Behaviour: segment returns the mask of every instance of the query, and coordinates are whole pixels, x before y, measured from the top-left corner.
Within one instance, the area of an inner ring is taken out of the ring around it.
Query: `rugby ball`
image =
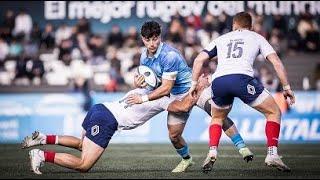
[[[142,65],[141,65],[137,67],[138,74],[145,76],[144,77],[145,81],[147,84],[147,88],[150,89],[155,89],[160,86],[161,82],[161,81],[156,75],[154,71],[150,68],[146,66]]]

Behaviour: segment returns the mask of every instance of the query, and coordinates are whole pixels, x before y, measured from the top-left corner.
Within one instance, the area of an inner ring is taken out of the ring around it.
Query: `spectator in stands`
[[[87,42],[88,42],[87,38],[88,38],[85,34],[79,33],[77,34],[76,35],[76,41],[77,45],[75,45],[79,48],[82,58],[87,61],[88,60],[92,57],[92,51],[91,51]]]
[[[34,23],[32,28],[30,36],[30,41],[31,39],[33,43],[37,44],[38,48],[40,47],[40,44],[42,32],[38,24],[36,23]]]
[[[4,70],[3,69],[4,63],[9,52],[9,47],[6,41],[4,41],[6,40],[0,37],[0,71]]]
[[[33,84],[34,85],[41,85],[45,71],[43,62],[39,59],[39,56],[35,56],[31,58],[26,62],[26,67],[27,75],[29,79]]]
[[[23,51],[23,47],[20,41],[19,41],[15,38],[14,38],[11,43],[9,47],[9,50],[8,59],[18,60]]]
[[[212,40],[219,36],[219,23],[218,18],[209,13],[207,13],[204,18],[203,23],[203,28],[197,31],[197,36],[198,36],[202,47],[206,47]]]
[[[122,75],[121,68],[121,61],[118,59],[117,54],[118,53],[116,48],[115,47],[111,47],[108,52],[110,59],[110,66],[111,66],[109,74],[110,78],[110,80],[106,83],[105,88],[106,91],[110,91],[113,92],[118,90],[119,86],[119,85],[123,85],[125,81]]]
[[[280,15],[274,15],[273,18],[273,26],[271,27],[278,29],[279,29],[279,30],[282,36],[283,35],[286,33],[287,33],[287,23],[285,19],[284,20],[284,16]]]
[[[30,38],[30,34],[32,30],[32,27],[33,25],[31,16],[23,9],[22,8],[17,16],[16,15],[15,22],[15,26],[13,30],[13,35],[17,37],[20,41],[20,39],[27,40]]]
[[[186,17],[186,22],[187,26],[190,26],[197,31],[198,30],[202,28],[202,19],[201,17],[197,15],[191,14],[191,15]]]
[[[58,57],[60,61],[61,60],[65,65],[69,66],[72,60],[71,55],[73,48],[73,44],[71,40],[69,39],[64,39],[66,40],[62,40],[60,45],[59,48],[59,53]]]
[[[137,46],[137,45],[139,42],[139,33],[137,32],[137,28],[133,26],[132,26],[130,27],[129,28],[128,33],[125,37],[124,47],[127,47],[132,48],[136,46]]]
[[[114,79],[116,79],[117,84],[123,85],[124,83],[124,82],[121,70],[121,60],[117,57],[118,53],[117,49],[113,48],[111,48],[110,53],[111,58],[110,59],[111,70],[110,74],[111,72],[111,77]]]
[[[55,36],[56,44],[57,45],[59,46],[62,40],[65,40],[71,38],[73,31],[72,33],[72,28],[67,25],[68,24],[62,23],[61,27],[60,25],[56,32]]]
[[[88,48],[89,46],[91,53],[92,51],[91,56],[89,60],[90,64],[95,65],[101,64],[106,60],[106,56],[105,43],[103,38],[101,37],[103,36],[95,35],[94,36],[90,38],[90,39],[89,43]]]
[[[16,68],[15,72],[14,83],[18,85],[28,85],[29,83],[28,78],[27,80],[28,75],[27,68],[27,58],[22,56],[20,56],[20,57],[17,61]]]
[[[176,18],[174,19],[172,19],[171,23],[170,23],[166,33],[164,37],[168,41],[175,44],[179,44],[183,42],[184,40],[184,35],[185,31],[183,26],[181,22]]]
[[[109,45],[114,46],[118,48],[122,47],[124,41],[124,37],[119,26],[117,25],[113,25],[111,29],[111,31],[107,38],[108,44]]]
[[[41,49],[43,49],[45,51],[49,51],[53,50],[53,49],[55,46],[55,35],[54,28],[52,24],[48,23],[49,24],[46,24],[44,31],[41,36],[40,50]]]
[[[81,18],[78,22],[76,26],[77,26],[77,31],[78,33],[82,33],[87,35],[91,34],[91,26],[89,22],[86,18],[82,17],[84,18]]]
[[[8,9],[9,10],[6,10],[4,19],[2,23],[1,24],[0,36],[6,40],[8,42],[10,42],[11,41],[13,36],[12,35],[13,30],[15,26],[15,19],[14,12],[12,10]]]
[[[305,44],[306,51],[312,52],[316,52],[319,51],[320,45],[320,36],[319,29],[316,23],[314,22],[313,22],[310,29],[306,31]]]
[[[29,40],[27,41],[23,44],[23,51],[24,55],[28,58],[36,58],[34,57],[38,56],[39,51],[39,47],[37,43],[34,41]]]

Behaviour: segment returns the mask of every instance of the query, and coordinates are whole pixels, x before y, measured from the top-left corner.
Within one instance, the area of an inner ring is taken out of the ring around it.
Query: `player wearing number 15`
[[[266,132],[268,150],[265,160],[265,164],[276,168],[283,171],[291,171],[281,160],[277,152],[279,134],[280,130],[281,114],[280,110],[273,98],[260,82],[253,77],[253,63],[257,55],[261,53],[265,58],[271,62],[283,86],[283,95],[290,100],[290,105],[294,104],[295,98],[287,79],[286,71],[281,61],[274,50],[265,38],[251,30],[252,26],[252,19],[249,13],[243,12],[239,12],[233,19],[233,31],[225,34],[219,37],[212,42],[196,57],[193,68],[192,80],[193,84],[188,93],[192,94],[196,83],[200,75],[200,71],[202,66],[205,61],[217,56],[218,64],[216,71],[213,75],[212,80],[212,98],[213,102],[211,107],[212,115],[212,119],[209,130],[210,148],[208,155],[203,164],[203,171],[211,171],[213,164],[217,158],[217,150],[221,135],[221,130],[222,120],[226,118],[232,107],[234,97],[238,97],[245,103],[249,105],[265,115],[266,119],[265,134]]]

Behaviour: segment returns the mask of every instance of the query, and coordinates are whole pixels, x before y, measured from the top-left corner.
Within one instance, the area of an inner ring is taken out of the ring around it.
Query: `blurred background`
[[[139,33],[143,22],[154,19],[162,25],[162,40],[172,45],[181,51],[187,63],[191,67],[196,56],[207,44],[220,35],[232,31],[232,16],[241,11],[249,11],[253,18],[253,30],[265,37],[277,52],[286,67],[291,86],[296,93],[297,103],[289,108],[281,93],[281,86],[273,68],[260,54],[254,64],[255,75],[274,96],[283,113],[283,118],[280,138],[283,143],[320,143],[320,137],[320,1],[246,1],[228,2],[206,1],[179,1],[175,2],[163,1],[47,1],[43,2],[31,1],[1,1],[0,7],[0,143],[18,143],[25,136],[36,130],[54,134],[65,134],[79,136],[81,131],[81,124],[86,113],[93,104],[118,99],[127,91],[133,88],[133,75],[138,65],[143,46]],[[235,122],[245,141],[252,142],[265,143],[264,117],[240,101],[236,100],[230,115]],[[166,124],[166,112],[162,112],[144,125],[132,131],[124,131],[117,133],[111,142],[131,143],[140,142],[169,142]],[[194,108],[184,132],[185,139],[190,142],[207,142],[209,117],[198,108]],[[205,64],[203,72],[209,74],[215,71],[217,64],[212,61]],[[232,142],[223,135],[224,142]]]

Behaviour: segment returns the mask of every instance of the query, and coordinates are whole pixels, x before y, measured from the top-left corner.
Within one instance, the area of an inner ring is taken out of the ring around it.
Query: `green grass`
[[[80,173],[76,171],[67,169],[48,163],[40,169],[44,175],[34,175],[30,170],[28,155],[28,150],[20,149],[19,145],[15,144],[4,145],[0,145],[0,178],[98,178],[110,179],[115,178],[137,178],[141,179],[150,178],[207,178],[246,178],[298,178],[302,179],[311,178],[320,178],[320,144],[281,144],[279,150],[279,154],[283,156],[283,160],[293,171],[289,173],[281,172],[273,168],[265,167],[264,161],[266,150],[264,145],[248,144],[255,155],[254,160],[247,164],[241,157],[233,146],[228,144],[220,144],[218,159],[214,165],[215,169],[207,174],[201,173],[201,165],[206,155],[208,149],[206,144],[190,144],[191,153],[196,164],[188,169],[185,173],[174,174],[170,171],[179,163],[180,159],[171,144],[110,144],[100,159],[88,173]],[[40,146],[40,149],[54,150],[58,152],[65,152],[80,155],[80,152],[69,148],[60,147],[51,145],[52,146]]]

